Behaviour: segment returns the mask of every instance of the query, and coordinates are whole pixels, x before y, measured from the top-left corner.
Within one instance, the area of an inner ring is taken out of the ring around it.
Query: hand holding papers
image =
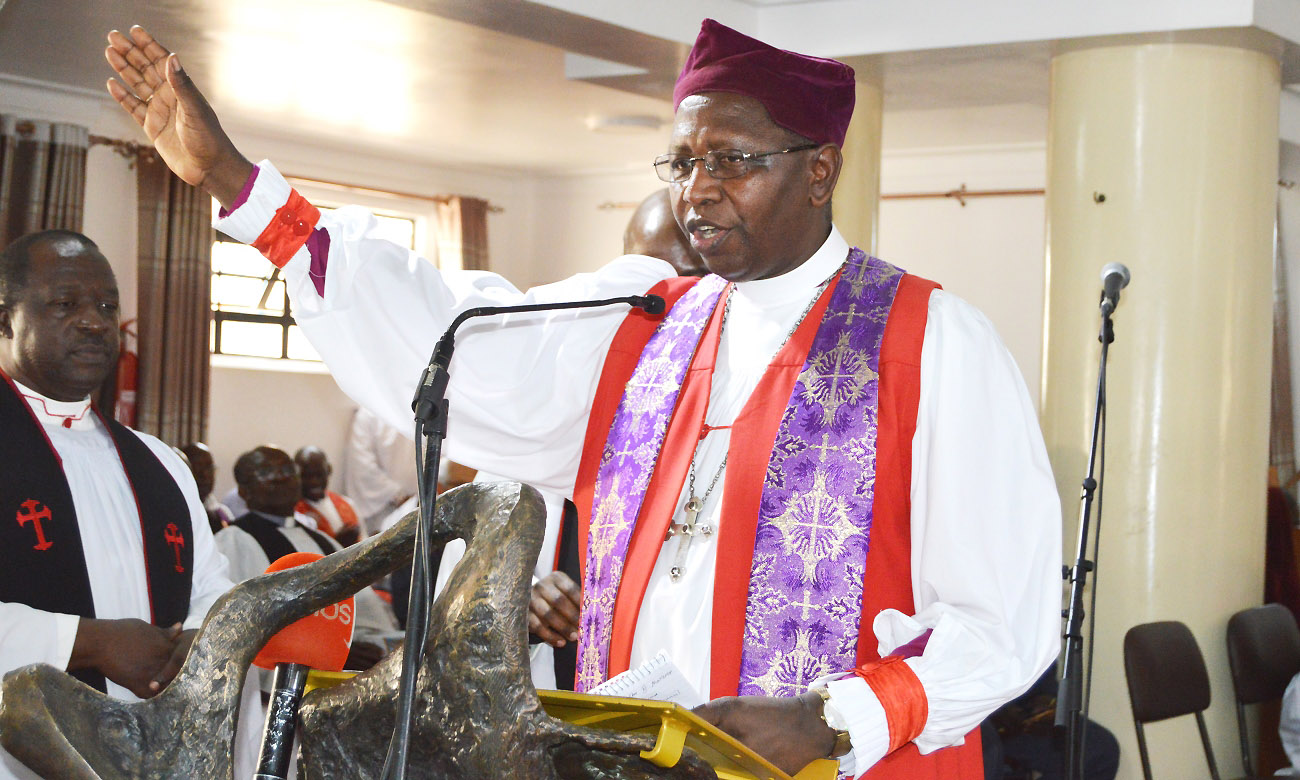
[[[571,723],[626,732],[656,733],[657,740],[653,749],[640,753],[644,759],[663,767],[675,766],[685,747],[695,751],[712,766],[720,780],[791,780],[788,776],[742,743],[691,712],[688,708],[704,703],[704,697],[691,686],[666,653],[661,652],[645,664],[616,676],[586,694],[542,690],[537,693],[548,714]],[[795,780],[835,780],[838,764],[834,761],[816,761],[797,774]]]

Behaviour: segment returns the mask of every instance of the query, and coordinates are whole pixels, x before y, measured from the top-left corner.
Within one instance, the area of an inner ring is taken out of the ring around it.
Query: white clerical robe
[[[15,382],[59,455],[74,504],[97,618],[151,620],[140,521],[136,502],[110,434],[90,410],[90,401],[64,402],[49,399]],[[194,540],[193,574],[189,612],[182,628],[198,629],[214,601],[231,587],[226,559],[214,548],[213,536],[191,472],[169,447],[151,435],[133,431],[159,460],[179,486],[189,508]],[[22,604],[0,602],[0,675],[29,664],[44,663],[66,670],[76,636],[80,616],[40,611]],[[245,696],[236,751],[237,777],[248,778],[254,771],[260,731],[257,700]],[[0,780],[11,778],[36,779],[36,775],[0,748]],[[107,694],[127,702],[139,700],[128,689],[107,680]]]
[[[921,368],[921,392],[913,446],[911,498],[912,586],[916,615],[886,609],[872,625],[883,656],[932,628],[924,654],[907,660],[928,695],[929,719],[915,742],[923,754],[958,742],[994,709],[1026,689],[1058,654],[1060,627],[1060,506],[1033,406],[1013,360],[985,317],[958,297],[936,290],[929,301]],[[675,271],[664,261],[638,256],[621,256],[599,270],[521,292],[500,276],[485,272],[441,272],[414,252],[374,237],[378,224],[365,210],[350,207],[322,216],[317,226],[328,232],[328,256],[305,245],[283,267],[296,319],[344,391],[403,432],[411,427],[410,399],[436,340],[458,312],[479,306],[583,300],[642,293]],[[592,400],[606,353],[627,308],[520,314],[470,321],[460,328],[450,372],[448,458],[571,497]],[[730,423],[823,280],[845,260],[849,246],[834,228],[822,248],[803,265],[779,277],[736,284],[705,420],[712,425]],[[689,552],[685,577],[675,584],[665,575],[678,542],[665,543],[643,602],[632,647],[633,666],[664,648],[704,695],[708,689],[715,544],[697,538]],[[864,681],[854,677],[828,683],[832,702],[848,723],[854,751],[840,761],[842,771],[861,774],[885,754],[889,741],[884,709]],[[246,200],[217,226],[228,235],[251,243],[287,199],[291,188],[268,162],[262,162]],[[708,435],[697,455],[697,485],[703,491],[727,449],[727,432]],[[699,517],[717,528],[720,486]]]
[[[415,453],[410,432],[399,431],[362,406],[356,410],[350,427],[341,470],[343,491],[352,502],[367,535],[377,532],[382,521],[408,498],[416,493]]]

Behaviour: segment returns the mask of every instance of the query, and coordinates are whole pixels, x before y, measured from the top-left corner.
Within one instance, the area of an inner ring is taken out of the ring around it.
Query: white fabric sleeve
[[[232,525],[222,529],[214,537],[215,548],[229,561],[230,577],[237,582],[241,582],[264,573],[267,566],[266,557],[256,539],[241,528]]]
[[[374,237],[376,218],[358,207],[347,207],[323,216],[318,225],[329,233],[329,247],[323,298],[316,292],[308,247],[301,248],[283,269],[296,320],[345,393],[408,436],[413,436],[411,398],[437,340],[457,313],[479,306],[570,301],[643,293],[658,281],[676,275],[669,264],[652,258],[624,256],[597,271],[522,292],[498,275],[476,271],[444,273],[410,250]],[[443,453],[460,464],[501,474],[565,496],[571,494],[592,397],[609,343],[628,310],[624,305],[592,309],[504,316],[468,323],[456,333],[457,349],[450,368],[448,440]],[[264,160],[247,201],[216,226],[239,241],[254,241],[289,195],[289,184]]]
[[[882,658],[932,629],[922,654],[906,660],[922,684],[928,700],[928,721],[915,742],[922,754],[957,744],[993,710],[1027,690],[1059,653],[1061,586],[1061,509],[1037,418],[1018,368],[985,316],[956,296],[937,290],[930,298],[921,365],[921,389],[912,457],[911,523],[914,617],[892,609],[880,612],[873,624]],[[846,717],[854,748],[840,768],[860,775],[884,756],[889,740],[884,711],[864,680],[846,679],[827,686],[837,710]]]
[[[218,551],[214,543],[211,528],[191,471],[167,445],[151,435],[133,431],[151,450],[172,476],[185,498],[193,531],[194,553],[189,613],[183,624],[184,631],[199,628],[211,607],[220,596],[233,587],[226,558]]]
[[[61,669],[66,669],[75,640],[80,616],[42,611],[17,602],[0,602],[0,674],[34,663],[46,663]]]

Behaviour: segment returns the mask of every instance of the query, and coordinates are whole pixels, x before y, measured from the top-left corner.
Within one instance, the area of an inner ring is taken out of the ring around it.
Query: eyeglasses
[[[690,178],[697,162],[703,162],[705,169],[712,178],[721,180],[740,177],[750,172],[760,165],[758,161],[771,156],[817,148],[819,144],[805,144],[775,151],[759,153],[748,153],[733,149],[715,150],[701,156],[693,157],[683,155],[667,154],[657,157],[653,164],[659,179],[669,183],[681,183]]]

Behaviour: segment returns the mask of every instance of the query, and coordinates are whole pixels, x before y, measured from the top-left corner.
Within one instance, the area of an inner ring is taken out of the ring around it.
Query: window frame
[[[214,285],[210,284],[209,298],[211,334],[208,345],[211,364],[217,366],[250,369],[314,373],[329,373],[319,358],[289,357],[291,328],[298,327],[291,311],[287,287],[279,268],[274,268],[266,278],[268,287],[281,282],[284,298],[284,308],[282,314],[221,310],[213,297]],[[302,196],[322,209],[336,209],[351,205],[361,206],[378,216],[407,220],[412,223],[412,249],[436,265],[435,206],[430,202],[380,190],[362,189],[285,177]],[[227,322],[247,322],[278,325],[280,329],[279,357],[273,357],[221,352],[222,325]],[[241,243],[219,231],[214,231],[213,248],[219,243]],[[223,273],[210,267],[209,278],[214,282]]]

